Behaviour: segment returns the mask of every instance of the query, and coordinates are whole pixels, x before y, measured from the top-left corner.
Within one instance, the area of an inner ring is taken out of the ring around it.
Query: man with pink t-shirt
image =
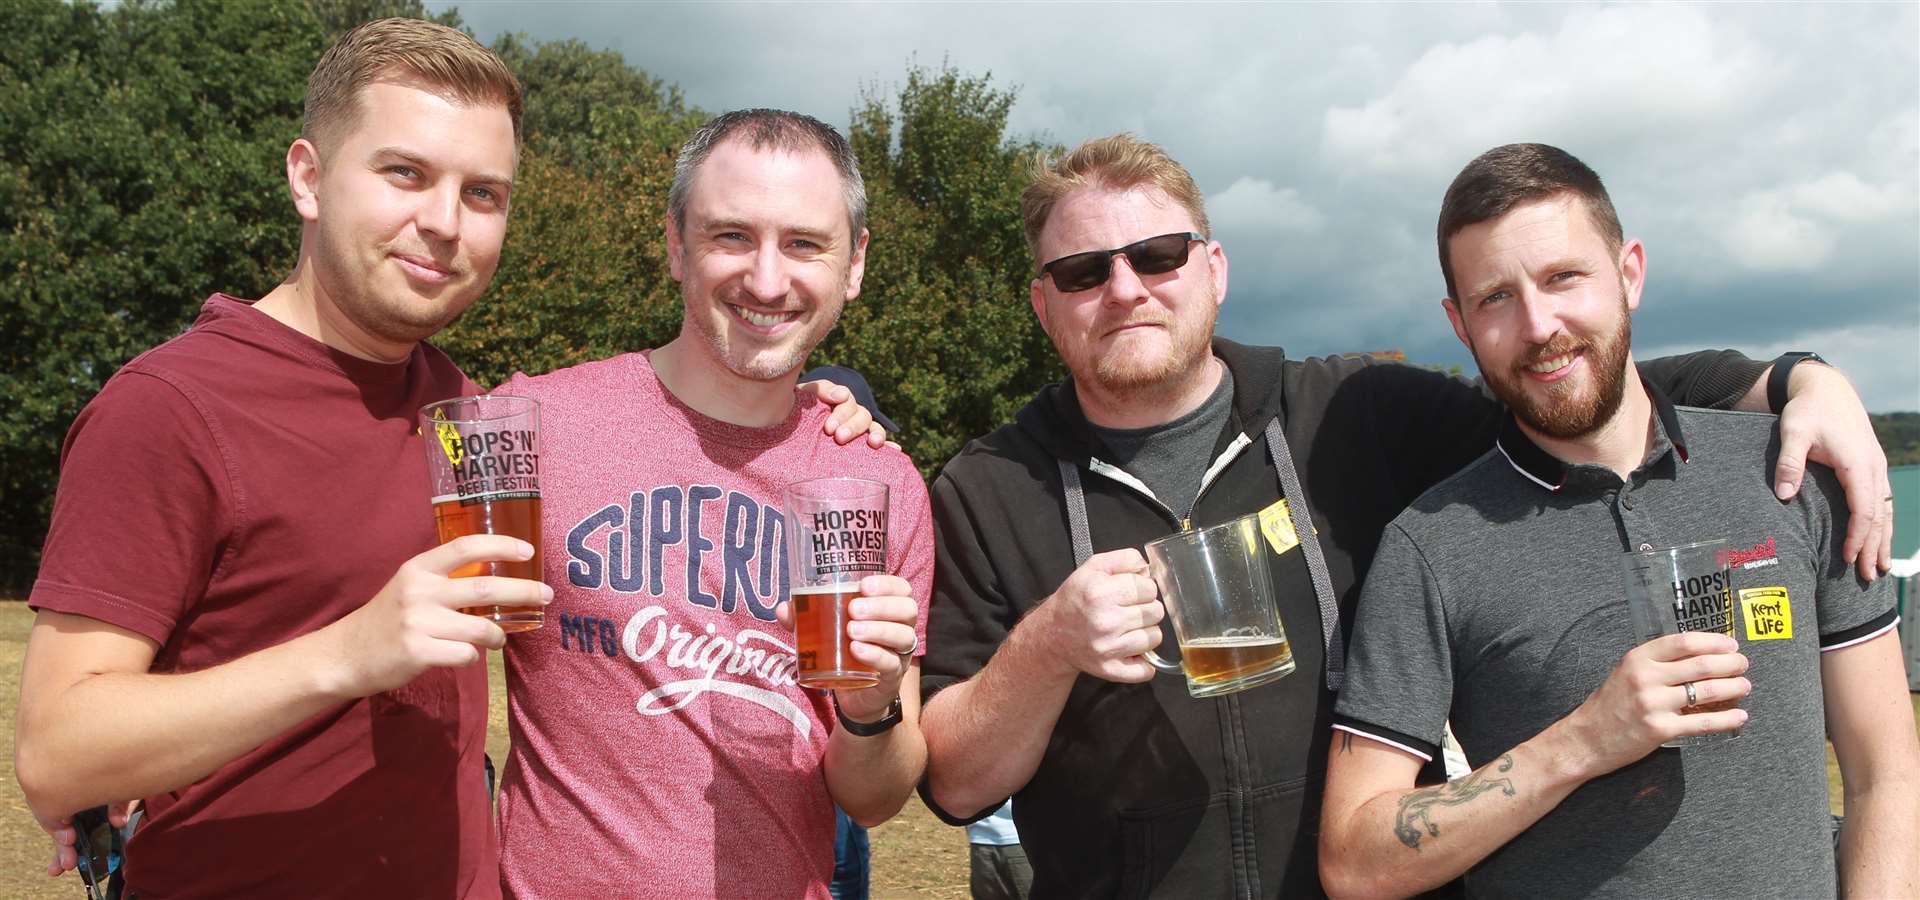
[[[918,728],[918,662],[933,563],[930,513],[924,486],[909,459],[896,449],[838,445],[821,431],[830,409],[795,388],[802,364],[860,288],[867,241],[864,190],[851,149],[829,125],[795,113],[751,109],[721,116],[700,129],[681,150],[665,225],[672,275],[682,283],[685,312],[680,336],[661,348],[507,382],[500,391],[534,397],[543,403],[545,579],[557,592],[544,629],[516,637],[505,651],[514,746],[505,767],[499,804],[503,889],[509,896],[826,897],[833,868],[834,803],[863,825],[879,824],[901,808],[924,767],[925,745]],[[881,673],[876,687],[822,694],[795,685],[791,629],[779,609],[788,589],[782,490],[790,482],[820,476],[856,476],[886,483],[890,494],[887,572],[866,578],[851,611],[854,655]]]

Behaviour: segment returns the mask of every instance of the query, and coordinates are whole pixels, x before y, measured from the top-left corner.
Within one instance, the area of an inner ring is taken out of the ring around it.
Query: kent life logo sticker
[[[1787,589],[1781,586],[1742,589],[1738,592],[1746,627],[1746,636],[1749,641],[1772,640],[1784,640],[1793,638],[1793,625],[1790,599]]]

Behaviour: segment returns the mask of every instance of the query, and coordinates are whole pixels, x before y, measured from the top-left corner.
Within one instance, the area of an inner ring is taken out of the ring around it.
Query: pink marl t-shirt
[[[773,614],[787,586],[782,488],[793,480],[832,475],[870,478],[890,485],[889,570],[909,581],[921,607],[922,637],[933,569],[933,539],[926,490],[910,460],[897,450],[837,445],[821,429],[830,408],[801,394],[789,419],[771,428],[745,428],[705,417],[666,393],[644,354],[635,353],[537,376],[516,376],[498,391],[537,398],[541,408],[544,575],[556,594],[542,629],[511,636],[505,653],[513,747],[505,766],[499,802],[502,885],[509,897],[827,898],[833,866],[834,816],[821,765],[835,717],[824,695],[793,683],[793,640]]]

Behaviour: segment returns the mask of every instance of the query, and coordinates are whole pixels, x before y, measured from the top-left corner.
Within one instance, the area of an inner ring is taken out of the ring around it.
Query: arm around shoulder
[[[1861,399],[1841,371],[1820,363],[1804,361],[1791,367],[1779,420],[1779,449],[1773,477],[1776,495],[1785,501],[1799,493],[1807,481],[1809,461],[1829,466],[1840,483],[1849,513],[1841,558],[1853,566],[1863,580],[1871,581],[1891,567],[1892,497],[1887,460]],[[1761,401],[1760,410],[1767,411],[1771,401]]]

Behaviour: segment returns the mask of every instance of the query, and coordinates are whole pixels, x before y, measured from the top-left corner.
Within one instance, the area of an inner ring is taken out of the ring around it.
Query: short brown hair
[[[1021,211],[1025,236],[1037,264],[1045,262],[1039,259],[1038,239],[1056,203],[1073,191],[1092,184],[1121,191],[1147,184],[1162,191],[1188,211],[1199,233],[1210,238],[1210,228],[1204,208],[1204,198],[1188,170],[1158,146],[1126,133],[1088,140],[1062,157],[1054,158],[1041,151],[1029,160],[1030,183],[1021,196]]]
[[[669,214],[675,228],[684,233],[685,215],[695,177],[712,152],[729,138],[738,137],[754,150],[772,149],[787,153],[801,153],[817,149],[828,157],[841,177],[852,237],[856,243],[867,222],[867,197],[857,157],[847,140],[831,126],[812,116],[785,110],[754,108],[726,112],[706,122],[683,144],[677,156],[669,196]]]
[[[301,136],[318,145],[354,128],[360,115],[359,92],[377,80],[396,77],[421,82],[424,86],[465,104],[496,103],[506,106],[517,138],[524,104],[518,80],[498,56],[463,31],[423,20],[397,17],[368,21],[346,32],[325,52],[309,77]]]
[[[1592,224],[1607,242],[1608,250],[1617,253],[1624,240],[1618,217],[1600,177],[1588,166],[1562,149],[1538,143],[1516,143],[1493,148],[1473,160],[1457,175],[1446,192],[1436,228],[1440,264],[1449,297],[1458,298],[1449,252],[1449,240],[1464,228],[1498,218],[1524,203],[1567,194],[1583,201]]]

